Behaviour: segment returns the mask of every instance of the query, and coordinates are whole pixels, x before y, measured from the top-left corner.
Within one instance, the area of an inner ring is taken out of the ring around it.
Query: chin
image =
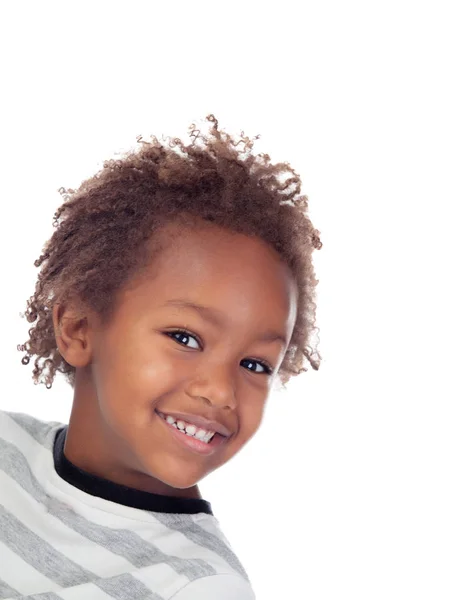
[[[181,490],[185,490],[196,486],[198,482],[202,479],[202,477],[196,476],[190,477],[186,477],[186,475],[178,477],[174,477],[172,473],[167,473],[167,476],[165,478],[162,474],[158,475],[158,479],[168,486],[175,489]]]

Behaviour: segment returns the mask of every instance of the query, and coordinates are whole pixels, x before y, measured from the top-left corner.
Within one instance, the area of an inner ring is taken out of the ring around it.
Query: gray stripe
[[[21,594],[12,588],[5,582],[1,579],[0,580],[0,599],[13,598],[19,597],[22,595]]]
[[[52,430],[58,429],[65,425],[62,423],[53,421],[48,423],[40,420],[26,413],[18,413],[5,411],[1,411],[14,421],[23,429],[35,439],[36,441],[49,450],[51,449],[50,437],[51,435],[53,439],[55,435]]]
[[[209,532],[193,521],[192,521],[187,528],[185,520],[176,514],[166,513],[158,513],[156,518],[167,527],[174,530],[180,531],[186,537],[193,542],[210,550],[216,553],[222,558],[250,584],[250,581],[246,572],[237,557],[225,543],[217,536]]]
[[[55,550],[51,545],[27,528],[21,521],[0,505],[0,540],[4,543],[16,554],[35,569],[62,587],[76,586],[87,580],[91,581],[97,576],[81,567]]]
[[[0,540],[4,543],[23,560],[52,581],[65,589],[85,583],[92,583],[113,597],[119,600],[134,600],[135,597],[142,598],[150,595],[152,591],[139,581],[130,575],[124,574],[104,579],[77,564],[56,550],[49,544],[22,524],[17,518],[0,505]]]
[[[27,600],[63,600],[61,597],[52,592],[45,592],[43,593],[25,596],[21,596],[21,598],[27,598]]]

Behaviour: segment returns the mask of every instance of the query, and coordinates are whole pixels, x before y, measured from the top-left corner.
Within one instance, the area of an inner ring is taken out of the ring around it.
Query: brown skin
[[[196,231],[179,227],[176,238],[143,275],[124,290],[111,323],[104,330],[95,315],[88,313],[84,319],[78,318],[72,307],[54,306],[53,316],[57,345],[64,359],[77,370],[74,397],[64,452],[69,461],[86,472],[138,490],[178,497],[201,498],[197,483],[232,458],[254,436],[261,422],[266,402],[293,331],[297,307],[297,288],[290,271],[273,248],[261,240],[222,229],[211,223]],[[177,442],[166,426],[154,412],[156,408],[167,415],[172,411],[198,414],[219,421],[235,433],[211,456],[198,455]],[[181,298],[212,307],[222,312],[224,323],[219,329],[188,308],[162,307],[166,300]],[[255,341],[269,328],[283,334],[288,344]],[[170,337],[165,334],[178,328],[185,329],[199,338],[186,338],[181,334]],[[268,362],[273,369],[271,376],[259,362],[249,363],[252,359]]]

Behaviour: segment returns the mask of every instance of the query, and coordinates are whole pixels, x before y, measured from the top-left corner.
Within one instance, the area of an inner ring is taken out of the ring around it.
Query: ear
[[[71,305],[57,304],[52,307],[53,322],[55,337],[58,349],[61,355],[69,365],[76,367],[85,367],[91,362],[92,354],[90,330],[87,316]]]

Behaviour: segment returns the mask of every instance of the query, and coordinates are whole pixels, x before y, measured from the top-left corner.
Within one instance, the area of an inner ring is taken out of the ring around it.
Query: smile
[[[207,443],[199,439],[184,432],[174,425],[168,423],[156,410],[155,413],[158,418],[170,432],[176,442],[183,446],[184,448],[201,455],[212,455],[226,442],[227,438],[217,433]]]

